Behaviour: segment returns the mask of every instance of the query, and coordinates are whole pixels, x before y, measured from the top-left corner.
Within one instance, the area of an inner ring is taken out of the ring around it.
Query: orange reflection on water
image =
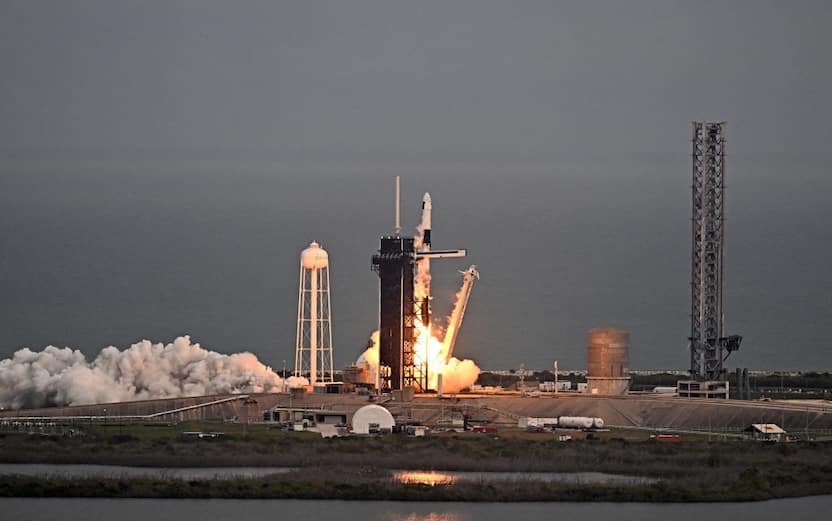
[[[463,517],[457,512],[433,512],[425,514],[412,513],[404,514],[391,514],[393,516],[388,518],[392,521],[462,521]]]
[[[394,480],[400,483],[419,484],[423,484],[431,486],[446,485],[452,484],[458,479],[450,474],[434,471],[398,471],[393,474]]]

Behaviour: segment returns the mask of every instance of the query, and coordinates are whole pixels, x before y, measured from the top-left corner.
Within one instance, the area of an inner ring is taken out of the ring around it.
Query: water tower
[[[333,364],[330,301],[330,288],[328,254],[318,243],[314,242],[301,252],[296,342],[295,376],[301,377],[308,375],[311,384],[333,382]]]

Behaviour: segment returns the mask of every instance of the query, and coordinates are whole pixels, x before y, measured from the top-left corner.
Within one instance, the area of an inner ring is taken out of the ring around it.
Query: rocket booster
[[[422,322],[427,328],[427,335],[430,336],[431,313],[430,306],[430,298],[431,294],[430,285],[430,262],[429,258],[423,258],[419,260],[418,268],[425,294],[420,308]],[[421,252],[429,252],[431,248],[431,222],[432,204],[430,194],[426,192],[423,197],[422,202],[422,211],[420,228],[422,232],[422,243],[420,249]]]
[[[422,243],[426,250],[430,250],[431,240],[431,220],[432,206],[430,194],[426,192],[423,197],[422,204],[422,214],[421,227],[423,235],[422,239],[423,239]]]

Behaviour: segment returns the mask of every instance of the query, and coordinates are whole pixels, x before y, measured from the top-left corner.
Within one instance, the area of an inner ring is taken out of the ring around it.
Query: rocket
[[[429,251],[431,243],[431,218],[432,206],[430,194],[426,192],[423,197],[422,204],[422,214],[421,227],[423,235],[422,241],[425,251]]]
[[[423,197],[422,202],[422,209],[420,230],[422,230],[422,239],[421,252],[429,252],[431,248],[431,222],[432,204],[430,194],[426,192]],[[430,278],[429,274],[430,268],[430,261],[427,257],[420,260],[418,270],[422,273],[427,274],[423,282],[425,290],[425,294],[424,299],[421,305],[421,313],[422,323],[426,325],[429,330],[431,321],[430,300]]]

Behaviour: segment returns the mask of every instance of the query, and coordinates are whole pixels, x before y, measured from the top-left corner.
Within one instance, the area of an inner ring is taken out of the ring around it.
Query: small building
[[[726,381],[679,381],[677,384],[677,396],[684,398],[697,398],[720,399],[728,399],[729,395],[729,383]]]
[[[276,407],[273,410],[264,412],[264,421],[287,422],[305,422],[309,425],[316,424],[346,425],[348,413],[340,411],[300,408]]]
[[[355,386],[352,384],[346,384],[343,382],[330,382],[328,383],[317,383],[313,388],[314,393],[323,394],[342,394],[354,390]]]
[[[760,441],[771,441],[776,442],[785,441],[787,434],[785,430],[776,424],[753,424],[744,430],[745,432],[750,433],[752,439]]]
[[[652,392],[658,394],[672,395],[676,395],[678,391],[677,387],[665,386],[657,386],[653,388]]]
[[[530,427],[553,428],[558,426],[558,418],[554,417],[545,418],[543,417],[522,417],[518,419],[518,428],[522,429],[526,429]]]
[[[419,437],[425,437],[429,431],[427,427],[423,425],[409,425],[405,427],[405,431],[408,436]]]

